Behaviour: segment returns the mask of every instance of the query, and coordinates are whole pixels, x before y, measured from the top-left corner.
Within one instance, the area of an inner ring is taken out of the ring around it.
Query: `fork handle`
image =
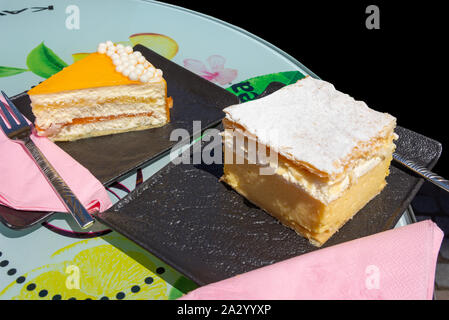
[[[94,219],[92,217],[75,195],[70,188],[57,172],[54,168],[30,138],[27,138],[24,142],[26,149],[39,167],[58,196],[66,208],[76,221],[81,228],[85,229],[89,227],[94,223]]]
[[[432,183],[446,191],[449,192],[449,181],[446,179],[434,173],[428,169],[410,160],[406,159],[397,153],[393,153],[393,158],[398,162],[427,180]]]

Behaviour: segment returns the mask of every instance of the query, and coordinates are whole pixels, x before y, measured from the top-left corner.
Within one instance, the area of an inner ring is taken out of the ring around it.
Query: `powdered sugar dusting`
[[[363,148],[371,148],[370,143],[379,137],[385,137],[394,128],[396,120],[393,116],[370,109],[364,102],[355,100],[348,95],[336,90],[333,85],[327,82],[307,77],[294,84],[287,86],[268,96],[260,99],[229,107],[224,110],[228,119],[241,125],[249,132],[257,136],[260,142],[266,144],[273,150],[292,160],[306,163],[330,176],[335,176],[344,170],[343,161],[356,149],[363,152]]]

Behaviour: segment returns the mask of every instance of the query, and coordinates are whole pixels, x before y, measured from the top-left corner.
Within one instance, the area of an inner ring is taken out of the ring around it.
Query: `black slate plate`
[[[154,65],[163,70],[168,86],[168,96],[173,97],[174,105],[171,111],[171,122],[164,127],[147,130],[86,139],[72,142],[57,142],[59,146],[86,168],[105,185],[108,185],[130,172],[155,160],[173,147],[179,141],[170,141],[170,135],[173,130],[179,128],[186,129],[192,135],[198,133],[193,131],[193,121],[201,121],[201,129],[203,130],[215,125],[225,116],[221,109],[233,104],[239,103],[239,99],[231,93],[150,50],[143,46],[138,45],[133,48],[139,51]],[[50,217],[52,213],[44,212],[28,212],[18,211],[0,206],[0,221],[11,228],[20,229],[31,226]],[[34,121],[34,117],[31,111],[29,96],[25,92],[10,99],[29,120]]]
[[[175,165],[171,163],[153,176],[114,206],[108,214],[98,214],[99,220],[154,254],[200,285],[211,283],[267,265],[309,252],[316,249],[305,239],[299,236],[289,228],[283,226],[265,212],[251,204],[237,193],[218,180],[222,174],[222,165],[189,165],[185,164]],[[393,228],[421,186],[423,180],[393,162],[390,174],[387,179],[388,186],[326,243],[324,247],[366,236]],[[396,131],[400,137],[397,143],[397,152],[429,168],[433,167],[440,156],[442,148],[440,143],[424,136],[399,126]]]

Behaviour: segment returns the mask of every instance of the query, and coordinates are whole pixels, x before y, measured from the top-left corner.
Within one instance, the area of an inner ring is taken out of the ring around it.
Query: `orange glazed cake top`
[[[28,95],[54,93],[63,91],[76,90],[97,87],[114,86],[119,85],[138,84],[140,81],[133,81],[115,70],[117,69],[108,55],[97,53],[93,53],[83,59],[76,62],[52,76],[45,81],[28,91]]]
[[[108,42],[99,44],[97,52],[93,53],[65,68],[30,90],[28,91],[28,95],[48,94],[66,91],[100,87],[136,84],[141,84],[147,82],[157,82],[162,80],[162,71],[153,67],[137,50],[135,53],[131,47],[124,47],[122,44],[116,45],[109,41]]]

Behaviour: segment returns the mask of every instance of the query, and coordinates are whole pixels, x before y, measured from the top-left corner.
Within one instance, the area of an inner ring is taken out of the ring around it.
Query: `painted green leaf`
[[[268,85],[272,82],[280,82],[286,85],[292,84],[296,82],[300,79],[305,77],[301,72],[297,71],[288,71],[286,72],[282,72],[264,75],[251,78],[241,82],[242,83],[249,82],[254,89],[254,91],[258,94],[262,93]],[[231,85],[227,90],[236,94]]]
[[[238,96],[241,101],[243,102],[255,99],[262,93],[271,82],[280,82],[286,85],[292,84],[305,77],[301,72],[297,71],[287,71],[259,76],[245,80],[233,85],[227,89],[225,89]]]
[[[9,67],[4,66],[0,66],[0,77],[6,77],[18,74],[29,71],[29,70],[21,68]]]
[[[42,42],[28,54],[26,63],[29,69],[34,73],[42,77],[47,78],[60,71],[68,65],[52,51],[52,50],[45,46],[43,42]]]

